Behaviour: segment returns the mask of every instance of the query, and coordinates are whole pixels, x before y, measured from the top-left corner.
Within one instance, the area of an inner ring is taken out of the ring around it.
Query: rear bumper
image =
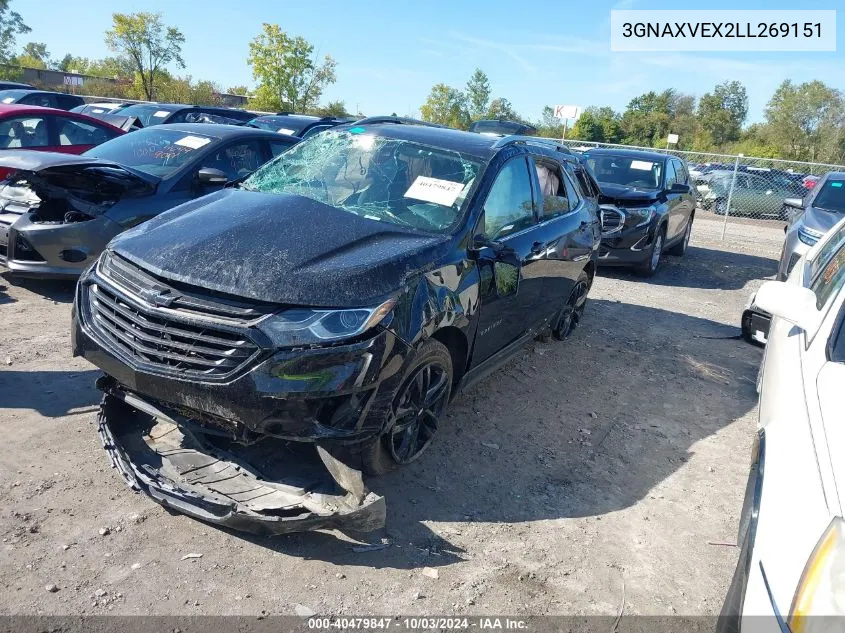
[[[113,389],[103,400],[98,418],[98,433],[111,461],[130,488],[144,493],[161,505],[205,522],[255,534],[273,535],[321,529],[339,529],[360,532],[372,531],[384,526],[386,514],[384,498],[366,490],[360,472],[347,467],[319,447],[317,452],[325,468],[321,470],[316,459],[302,465],[289,454],[275,456],[287,470],[286,475],[260,469],[246,460],[236,446],[227,450],[209,443],[200,435],[183,428],[141,398]]]

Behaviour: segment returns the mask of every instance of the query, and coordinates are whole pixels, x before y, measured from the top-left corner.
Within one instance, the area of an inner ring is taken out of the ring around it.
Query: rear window
[[[161,123],[172,114],[172,110],[164,109],[155,104],[150,105],[146,104],[137,104],[121,110],[121,115],[129,117],[134,117],[140,120],[144,127]]]

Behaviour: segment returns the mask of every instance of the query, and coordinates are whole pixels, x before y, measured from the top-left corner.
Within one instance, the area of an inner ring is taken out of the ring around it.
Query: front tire
[[[414,461],[429,447],[437,431],[450,398],[453,380],[453,370],[451,356],[446,346],[434,339],[430,339],[419,348],[413,361],[408,367],[393,400],[382,435],[361,448],[362,468],[365,473],[372,475],[382,475]]]
[[[665,229],[661,227],[658,232],[650,249],[646,261],[636,271],[641,275],[647,277],[651,277],[655,275],[659,267],[663,252],[663,246],[665,239]]]

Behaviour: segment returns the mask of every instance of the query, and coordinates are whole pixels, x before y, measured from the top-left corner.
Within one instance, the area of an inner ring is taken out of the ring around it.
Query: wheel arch
[[[446,326],[435,331],[432,335],[433,338],[443,344],[448,350],[451,357],[453,369],[453,387],[459,384],[466,371],[468,360],[468,353],[469,349],[467,337],[463,331],[457,327],[453,326]]]

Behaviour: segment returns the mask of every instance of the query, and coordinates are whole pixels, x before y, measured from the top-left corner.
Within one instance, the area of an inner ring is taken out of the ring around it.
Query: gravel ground
[[[722,219],[700,214],[686,258],[667,258],[657,277],[646,281],[618,271],[601,275],[593,287],[585,323],[568,343],[534,343],[512,362],[454,401],[443,431],[429,453],[408,468],[368,483],[388,500],[388,524],[385,532],[366,535],[366,542],[388,544],[384,549],[356,553],[356,538],[332,531],[266,539],[241,536],[171,513],[126,488],[110,465],[95,433],[96,370],[69,355],[70,285],[0,280],[0,417],[7,447],[0,456],[0,614],[291,614],[304,609],[333,614],[618,614],[623,601],[625,614],[717,614],[736,562],[735,538],[756,415],[755,378],[762,351],[734,338],[745,301],[761,279],[774,276],[782,237],[781,224],[730,223],[727,242],[721,242]]]

